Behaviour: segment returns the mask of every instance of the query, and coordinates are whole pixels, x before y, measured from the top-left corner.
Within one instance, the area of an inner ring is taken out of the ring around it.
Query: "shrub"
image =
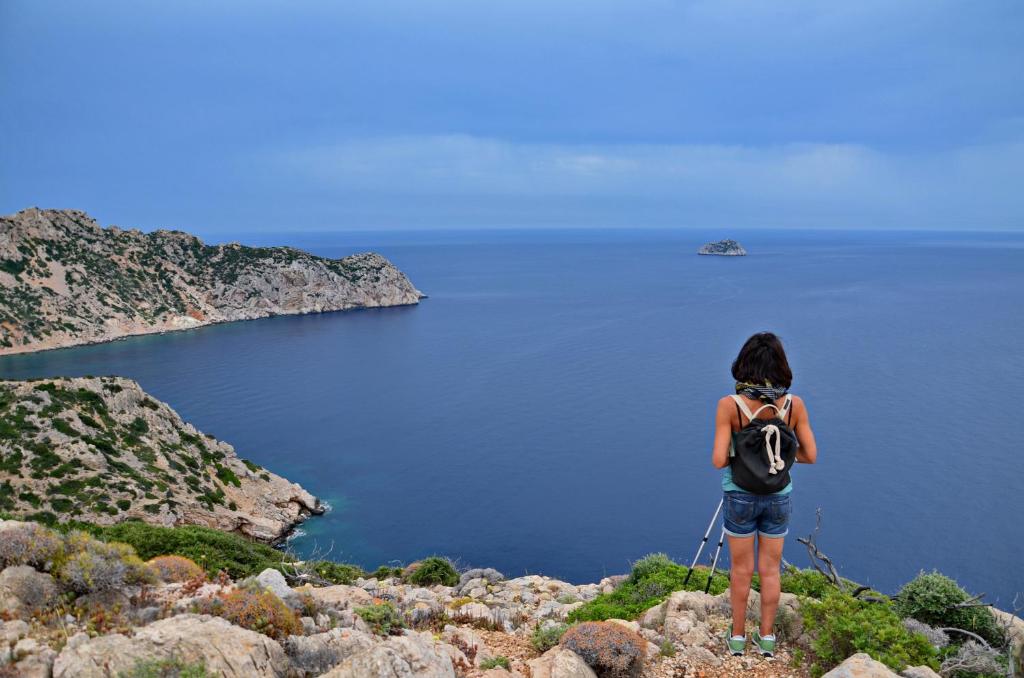
[[[310,576],[336,584],[351,584],[358,578],[365,576],[365,572],[358,566],[345,563],[339,563],[323,560],[317,561],[307,561],[297,568],[300,575],[307,572]]]
[[[602,678],[638,676],[645,658],[647,641],[636,633],[614,622],[585,622],[569,628],[562,637],[560,644],[578,655]]]
[[[819,599],[825,596],[828,592],[835,591],[835,588],[825,576],[816,570],[810,569],[801,570],[795,567],[788,567],[781,573],[781,591],[794,594]]]
[[[263,634],[274,639],[281,639],[288,636],[301,633],[301,624],[297,615],[275,594],[268,590],[255,590],[247,588],[240,588],[199,605],[201,612],[222,617],[234,624]]]
[[[664,657],[674,657],[677,652],[676,648],[673,642],[668,639],[664,639],[659,648],[659,654]]]
[[[268,568],[281,569],[290,559],[284,553],[264,544],[253,541],[242,536],[199,526],[163,527],[148,524],[138,521],[128,521],[117,525],[103,526],[81,523],[72,524],[76,528],[84,530],[104,541],[116,541],[131,545],[142,559],[148,559],[164,555],[176,555],[188,558],[198,564],[212,577],[224,569],[234,580],[256,575]]]
[[[127,585],[152,583],[156,580],[153,572],[139,559],[132,547],[126,544],[101,542],[82,532],[72,532],[66,539],[66,557],[59,570],[58,577],[71,591],[81,594],[93,593],[121,588]]]
[[[836,591],[827,593],[821,601],[810,599],[801,607],[805,630],[813,637],[811,647],[818,659],[811,667],[812,674],[818,676],[840,663],[852,654],[864,652],[898,672],[908,665],[927,665],[934,669],[938,668],[936,651],[924,636],[910,633],[903,625],[900,617],[889,602],[872,603],[859,600],[847,594]]]
[[[509,659],[504,656],[500,655],[495,657],[481,661],[479,669],[486,670],[497,668],[502,668],[509,671],[511,667]]]
[[[405,625],[402,616],[391,602],[383,602],[374,605],[356,608],[355,613],[367,623],[376,634],[383,635],[398,634]]]
[[[646,610],[662,602],[673,592],[682,589],[689,568],[675,563],[664,554],[652,554],[636,562],[629,577],[612,593],[600,595],[571,612],[568,618],[570,622],[583,621],[598,621],[612,618],[635,619]],[[691,577],[685,588],[689,590],[704,590],[711,571],[703,568],[695,568]],[[729,586],[728,576],[717,572],[711,584],[710,593],[717,594],[725,591]],[[751,586],[758,588],[756,580]]]
[[[212,675],[206,670],[205,662],[185,663],[177,659],[158,659],[154,660],[138,660],[130,671],[118,673],[118,678],[208,678]]]
[[[910,617],[934,627],[952,627],[975,632],[995,647],[1002,645],[1005,639],[1003,630],[998,624],[992,612],[986,607],[954,607],[968,600],[972,597],[953,580],[937,572],[923,573],[905,585],[894,598],[895,608],[898,614],[904,617]]]
[[[371,578],[375,578],[381,580],[392,578],[401,578],[403,574],[403,569],[399,567],[392,567],[381,565],[369,575]]]
[[[408,581],[419,586],[427,586],[437,584],[442,584],[446,586],[455,586],[459,580],[458,573],[450,561],[441,557],[433,556],[425,559],[419,563],[407,577]]]
[[[561,623],[541,622],[534,630],[531,636],[531,643],[538,652],[543,653],[559,644],[562,637],[569,628],[567,624]]]
[[[184,582],[199,579],[205,579],[206,575],[205,571],[193,561],[185,557],[172,555],[152,557],[147,563],[161,581],[166,582]]]
[[[63,558],[64,546],[60,535],[36,523],[24,523],[4,528],[0,535],[0,569],[11,566],[28,565],[40,570],[49,570]]]

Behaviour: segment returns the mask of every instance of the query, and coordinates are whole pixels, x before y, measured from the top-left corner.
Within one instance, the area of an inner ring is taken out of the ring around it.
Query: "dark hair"
[[[757,384],[769,383],[773,386],[789,388],[792,382],[792,373],[781,340],[772,332],[760,332],[752,336],[745,342],[731,368],[732,375],[736,381]]]

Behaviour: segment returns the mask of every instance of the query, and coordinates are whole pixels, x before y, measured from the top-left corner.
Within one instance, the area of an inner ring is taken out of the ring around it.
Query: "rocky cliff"
[[[167,405],[146,394],[133,380],[108,377],[0,382],[0,511],[38,519],[77,520],[107,525],[133,518],[160,525],[196,524],[239,533],[270,543],[284,537],[293,525],[322,510],[317,499],[297,485],[239,457],[231,446],[201,433],[183,420]]]
[[[0,219],[0,354],[22,352],[107,341],[130,335],[186,329],[219,322],[250,319],[278,315],[414,304],[423,296],[400,270],[378,254],[364,253],[338,259],[321,258],[289,247],[256,248],[233,244],[210,246],[186,232],[161,230],[150,233],[113,227],[103,228],[82,211],[29,209]]]

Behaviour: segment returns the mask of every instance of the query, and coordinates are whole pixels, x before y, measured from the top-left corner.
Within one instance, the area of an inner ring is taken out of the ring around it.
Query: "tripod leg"
[[[707,543],[712,529],[721,511],[724,501],[724,497],[719,502],[711,520],[702,539],[684,580],[683,587],[687,585],[692,573],[694,567],[699,559],[703,549]]]
[[[712,581],[723,544],[725,533],[725,529],[723,526],[714,556],[711,569],[705,588],[705,593],[708,593],[710,589]]]

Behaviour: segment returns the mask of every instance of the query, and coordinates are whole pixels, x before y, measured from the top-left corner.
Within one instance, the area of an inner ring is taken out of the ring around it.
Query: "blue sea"
[[[715,401],[732,390],[729,365],[746,336],[766,328],[782,335],[795,375],[793,391],[806,399],[819,446],[819,464],[794,469],[794,516],[784,557],[798,566],[808,566],[807,552],[794,538],[812,533],[820,510],[819,546],[849,577],[891,593],[922,570],[939,569],[1004,608],[1024,586],[1024,471],[1020,395],[1024,379],[1024,236],[1003,233],[747,231],[575,231],[294,234],[237,238],[250,244],[292,244],[332,257],[372,249],[390,257],[430,297],[414,307],[275,318],[0,359],[0,377],[113,374],[132,377],[202,430],[232,443],[240,454],[300,483],[334,507],[329,514],[308,521],[292,544],[300,553],[323,553],[369,567],[442,553],[465,566],[495,566],[510,576],[539,572],[581,583],[628,570],[631,561],[656,550],[688,562],[720,496],[720,478],[710,461]],[[698,257],[698,245],[725,236],[738,238],[751,253],[745,258]]]

